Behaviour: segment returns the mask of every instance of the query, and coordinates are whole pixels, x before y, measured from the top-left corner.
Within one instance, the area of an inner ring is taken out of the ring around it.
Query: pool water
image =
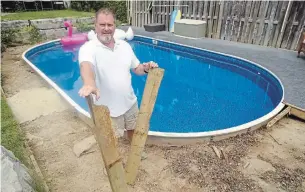
[[[213,60],[195,55],[163,48],[162,47],[138,41],[131,41],[130,44],[141,62],[155,61],[161,67],[165,69],[164,76],[159,91],[153,114],[151,118],[150,131],[185,133],[190,132],[201,132],[217,130],[233,127],[249,122],[263,116],[273,110],[279,102],[271,98],[267,93],[269,89],[274,89],[275,84],[270,83],[258,74],[243,68],[223,62]],[[28,59],[44,73],[72,98],[77,103],[88,112],[88,107],[85,99],[78,96],[78,92],[82,85],[77,57],[79,47],[73,47],[65,50],[60,46],[56,46],[32,55]],[[140,105],[146,79],[146,76],[139,76],[133,75],[132,83]]]

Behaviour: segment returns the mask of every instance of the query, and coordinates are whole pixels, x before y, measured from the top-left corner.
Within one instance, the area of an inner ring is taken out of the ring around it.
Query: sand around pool
[[[129,186],[129,191],[140,192],[159,192],[179,191],[183,192],[210,191],[266,191],[270,192],[287,191],[305,191],[305,122],[295,119],[285,117],[279,122],[268,130],[262,129],[252,133],[221,141],[190,146],[170,147],[146,146],[145,150],[149,157],[142,162],[135,186]],[[27,138],[49,187],[51,191],[66,192],[101,191],[106,192],[111,191],[108,179],[105,174],[103,162],[98,146],[90,138],[92,134],[90,128],[79,119],[77,115],[62,98],[25,64],[20,61],[20,56],[27,46],[8,49],[3,55],[1,68],[3,89],[14,112],[21,123],[21,127],[27,134]],[[120,141],[119,146],[125,163],[127,159],[129,146],[127,141]],[[88,146],[88,150],[78,157],[74,152],[75,146]],[[220,158],[214,153],[213,146],[224,153]],[[45,109],[45,105],[50,106]],[[31,115],[27,114],[30,110]],[[39,110],[43,112],[38,114]]]

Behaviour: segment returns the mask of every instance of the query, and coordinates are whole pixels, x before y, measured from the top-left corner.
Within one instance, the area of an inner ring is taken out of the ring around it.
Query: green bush
[[[8,45],[8,46],[12,44],[16,38],[16,35],[19,30],[20,29],[13,28],[15,29],[2,29],[1,32],[1,44],[3,44]]]
[[[19,28],[15,28],[5,29],[1,30],[1,52],[5,51],[6,47],[10,47],[15,43],[25,43],[25,44],[29,43],[34,44],[43,40],[41,35],[40,34],[38,29],[34,26],[25,26],[27,27]],[[25,34],[23,33],[28,33],[29,35],[29,39],[25,38],[25,41],[22,41],[22,36]]]
[[[39,32],[38,28],[32,25],[33,26],[27,26],[21,29],[21,32],[25,32],[29,33],[30,37],[30,41],[32,44],[42,41],[42,37],[40,33]]]
[[[92,30],[94,31],[95,29],[94,24],[82,23],[76,23],[74,26],[76,27],[78,32],[88,32]],[[118,20],[117,19],[115,23],[117,25],[115,26],[120,26],[121,24],[122,23]]]
[[[76,27],[78,32],[89,32],[90,30],[94,30],[94,26],[93,24],[81,23],[76,23],[74,26]]]
[[[127,21],[127,12],[126,1],[71,1],[71,8],[78,11],[86,11],[95,12],[101,8],[105,7],[113,9],[116,15],[117,19],[118,20],[124,23],[128,22]]]

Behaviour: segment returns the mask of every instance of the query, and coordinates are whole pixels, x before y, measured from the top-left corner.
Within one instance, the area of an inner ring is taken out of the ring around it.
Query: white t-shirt
[[[108,107],[110,112],[110,117],[115,117],[119,116],[123,114],[131,108],[136,102],[137,98],[132,87],[131,80],[131,75],[130,70],[137,67],[140,63],[138,59],[135,55],[130,45],[126,41],[122,40],[116,40],[115,45],[113,50],[104,45],[96,38],[89,41],[80,47],[79,54],[79,63],[86,61],[92,63],[95,75],[95,79],[96,85],[100,92],[100,98],[97,100],[94,99],[94,104],[99,105],[104,105]]]

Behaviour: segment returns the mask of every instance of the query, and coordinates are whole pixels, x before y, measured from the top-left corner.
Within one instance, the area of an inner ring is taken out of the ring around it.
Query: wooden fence
[[[210,38],[214,38],[240,42],[280,48],[296,50],[305,24],[305,1],[247,1],[179,1],[175,0],[169,1],[138,1],[127,1],[129,22],[134,26],[141,27],[145,24],[154,23],[160,23],[165,24],[167,31],[169,27],[170,16],[174,9],[180,9],[182,14],[182,18],[190,19],[203,20],[207,22],[205,37]]]

